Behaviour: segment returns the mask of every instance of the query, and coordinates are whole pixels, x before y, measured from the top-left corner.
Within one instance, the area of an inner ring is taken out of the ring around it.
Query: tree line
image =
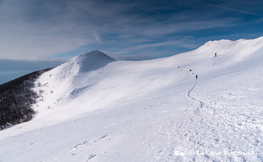
[[[32,119],[35,112],[32,108],[31,105],[35,103],[38,96],[32,89],[34,86],[34,81],[43,73],[51,69],[52,68],[48,68],[48,69],[33,72],[6,83],[0,85],[0,130],[11,126],[17,124],[21,123],[26,122]]]

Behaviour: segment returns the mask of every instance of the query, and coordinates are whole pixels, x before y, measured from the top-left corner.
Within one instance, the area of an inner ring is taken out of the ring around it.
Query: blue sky
[[[227,39],[235,40],[240,38],[249,39],[259,37],[263,35],[263,0],[176,0],[172,1],[162,0],[113,0],[109,1],[105,0],[0,0],[0,59],[10,60],[50,60],[66,60],[86,51],[97,49],[117,59],[134,60],[139,60],[157,58],[170,56],[179,53],[195,49],[210,40]]]

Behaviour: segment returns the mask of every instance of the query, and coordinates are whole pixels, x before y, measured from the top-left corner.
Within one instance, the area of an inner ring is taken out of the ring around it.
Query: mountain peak
[[[98,50],[90,50],[92,51],[85,52],[77,56],[76,57],[76,58],[81,59],[94,59],[109,60],[113,61],[115,60],[104,53]]]
[[[81,54],[77,56],[71,60],[69,61],[78,65],[79,65],[79,72],[85,72],[95,70],[105,66],[106,65],[111,62],[115,61],[116,60],[112,58],[102,52],[98,50],[93,50]]]
[[[74,75],[80,73],[84,73],[90,71],[96,70],[105,66],[109,63],[112,62],[117,61],[100,51],[96,50],[92,50],[81,54],[73,58],[65,63],[54,69],[60,71],[58,72],[59,78],[66,78],[67,76]]]

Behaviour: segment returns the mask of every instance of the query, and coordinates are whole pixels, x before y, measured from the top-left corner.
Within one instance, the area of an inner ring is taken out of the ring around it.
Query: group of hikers
[[[198,79],[198,75],[196,73],[196,81]],[[217,53],[215,53],[214,57],[217,57]],[[189,69],[190,72],[193,70]],[[192,74],[194,74],[193,72]],[[179,66],[178,67],[179,69]]]
[[[198,79],[198,75],[196,75],[196,81]],[[193,70],[189,69],[190,72]],[[178,68],[180,68],[179,65]],[[192,74],[194,74],[193,72]]]

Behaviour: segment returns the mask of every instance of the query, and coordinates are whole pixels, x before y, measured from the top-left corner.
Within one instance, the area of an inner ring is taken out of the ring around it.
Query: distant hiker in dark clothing
[[[198,75],[196,75],[196,79],[198,79]]]
[[[214,57],[217,57],[217,53],[216,52]]]

